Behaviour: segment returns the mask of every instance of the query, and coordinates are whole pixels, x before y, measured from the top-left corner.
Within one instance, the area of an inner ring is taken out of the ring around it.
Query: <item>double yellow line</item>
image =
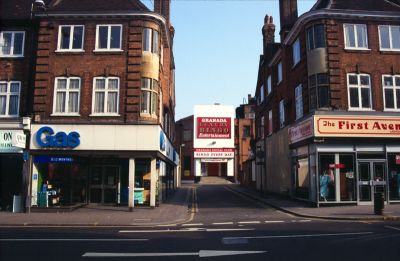
[[[197,191],[196,187],[192,187],[192,199],[191,212],[192,214],[197,213],[198,213],[197,195]]]

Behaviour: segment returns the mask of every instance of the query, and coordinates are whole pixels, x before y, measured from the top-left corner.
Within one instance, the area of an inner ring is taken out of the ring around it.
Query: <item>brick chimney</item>
[[[271,16],[266,15],[264,21],[264,25],[262,29],[263,38],[264,48],[270,43],[275,43],[275,26],[273,22],[273,17]]]
[[[297,0],[279,0],[280,15],[280,19],[281,31],[280,29],[281,42],[283,42],[286,36],[296,21],[298,17]]]
[[[166,20],[169,26],[170,22],[170,6],[171,0],[154,0],[154,12],[155,12],[163,16]]]

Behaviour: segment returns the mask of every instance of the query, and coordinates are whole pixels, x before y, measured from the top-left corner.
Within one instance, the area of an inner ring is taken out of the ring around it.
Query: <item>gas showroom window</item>
[[[0,57],[23,57],[24,53],[24,48],[25,32],[21,31],[2,31],[0,34]]]
[[[383,75],[383,82],[384,102],[385,110],[392,110],[396,111],[400,110],[400,75]]]
[[[59,25],[58,47],[58,51],[83,51],[84,28],[84,26],[82,25],[61,25],[60,27]]]
[[[6,82],[4,81],[0,81],[0,117],[9,117],[18,116],[19,114],[19,104],[20,96],[21,82],[15,81]]]
[[[96,42],[96,50],[94,51],[121,51],[122,26],[123,25],[97,25],[97,30],[96,35],[97,33]]]
[[[364,110],[372,110],[371,103],[371,90],[370,75],[366,74],[347,74],[348,84],[348,91],[349,109]]]
[[[142,78],[141,85],[141,113],[144,114],[148,114],[155,115],[157,111],[158,93],[159,86],[158,81],[148,78]]]
[[[55,80],[54,96],[53,109],[53,115],[79,115],[80,86],[80,82],[81,82],[79,77],[57,77]]]
[[[94,77],[93,100],[93,106],[92,104],[93,111],[93,115],[108,116],[118,116],[119,100],[119,78],[115,77]]]

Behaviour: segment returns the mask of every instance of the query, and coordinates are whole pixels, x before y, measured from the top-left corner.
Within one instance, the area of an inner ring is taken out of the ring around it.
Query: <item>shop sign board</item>
[[[194,158],[234,158],[234,149],[232,148],[195,148],[194,151]]]
[[[0,130],[0,152],[7,152],[11,153],[16,152],[22,152],[22,148],[26,148],[25,147],[25,142],[22,147],[22,144],[16,144],[16,137],[18,134],[19,140],[20,141],[22,141],[24,134],[22,130]],[[20,146],[15,146],[15,145],[19,145]],[[26,142],[26,138],[25,136],[25,140]]]
[[[224,163],[228,162],[228,159],[212,158],[203,158],[199,161],[206,163]]]
[[[48,126],[44,126],[39,129],[36,134],[36,141],[39,146],[45,148],[52,147],[65,148],[69,148],[67,147],[73,148],[79,146],[80,142],[80,134],[74,131],[67,134],[64,132],[57,132],[56,134],[52,128]]]
[[[313,122],[312,118],[311,118],[302,122],[295,126],[288,129],[289,139],[289,144],[292,144],[297,142],[314,136],[313,127]]]
[[[197,117],[197,138],[202,139],[230,139],[231,137],[231,118],[229,117]]]
[[[316,137],[370,137],[400,138],[400,117],[397,118],[383,117],[348,116],[324,116],[314,115],[314,132]]]
[[[14,147],[23,148],[23,149],[26,148],[26,135],[23,133],[15,133],[15,135],[13,135],[13,139],[12,143]]]

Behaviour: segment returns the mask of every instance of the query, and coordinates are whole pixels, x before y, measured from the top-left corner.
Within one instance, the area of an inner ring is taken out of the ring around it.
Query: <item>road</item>
[[[354,222],[313,220],[294,217],[267,207],[230,190],[228,185],[200,185],[195,187],[192,216],[189,222],[177,225],[141,228],[133,227],[73,227],[1,228],[0,233],[0,260],[200,260],[331,260],[399,260],[400,222]]]

